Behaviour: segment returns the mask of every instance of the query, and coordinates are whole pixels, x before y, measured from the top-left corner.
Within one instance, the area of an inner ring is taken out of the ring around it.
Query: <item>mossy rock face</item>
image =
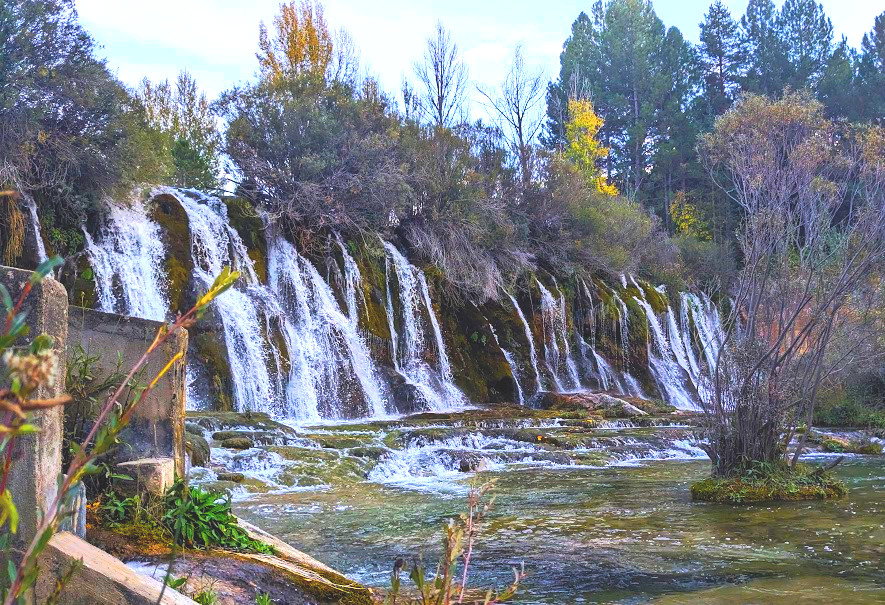
[[[210,388],[208,393],[211,407],[217,411],[230,411],[234,410],[233,399],[233,385],[226,347],[222,336],[213,331],[199,328],[191,331],[190,338],[189,355],[200,361],[208,374]]]
[[[89,257],[84,251],[77,255],[75,262],[69,262],[64,265],[60,278],[61,283],[66,287],[69,297],[69,304],[80,307],[96,309],[98,303],[94,272]]]
[[[370,335],[383,341],[389,342],[391,337],[387,316],[386,305],[386,280],[383,253],[367,249],[366,247],[355,247],[350,251],[356,262],[362,278],[362,292],[366,307],[360,315],[360,327]],[[346,245],[351,246],[350,242]]]
[[[781,501],[795,501],[838,498],[844,496],[847,492],[845,485],[826,472],[813,471],[803,466],[794,471],[784,470],[775,475],[758,477],[708,478],[692,485],[691,492],[693,500],[717,503],[740,504]]]
[[[470,303],[465,303],[455,308],[445,309],[441,316],[443,333],[448,354],[456,384],[472,402],[489,402],[516,401],[516,395],[512,372],[489,327],[488,321],[476,306]]]
[[[248,255],[252,261],[257,276],[262,283],[267,283],[267,246],[264,222],[252,204],[244,198],[228,196],[221,198],[227,207],[229,221],[239,235],[247,249]]]
[[[170,308],[173,313],[190,308],[196,300],[191,283],[194,267],[191,252],[189,221],[188,216],[178,200],[173,195],[161,194],[151,199],[150,218],[160,226],[166,252],[164,263],[166,274]]]

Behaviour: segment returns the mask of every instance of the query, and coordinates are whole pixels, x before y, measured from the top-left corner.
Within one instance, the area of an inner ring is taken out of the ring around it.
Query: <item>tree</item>
[[[414,64],[414,73],[418,81],[418,95],[425,117],[438,128],[451,127],[456,123],[464,120],[466,113],[466,97],[469,80],[467,66],[463,61],[457,46],[452,39],[451,34],[441,22],[437,22],[434,34],[427,41],[423,60]]]
[[[717,0],[710,7],[700,27],[700,60],[703,72],[703,80],[706,97],[713,115],[720,115],[731,106],[740,88],[739,81],[742,76],[743,57],[738,25],[727,8],[721,0]]]
[[[523,186],[527,186],[532,181],[533,144],[543,121],[536,110],[544,95],[543,71],[537,70],[530,73],[526,67],[521,46],[517,46],[514,51],[513,58],[510,69],[496,91],[488,91],[478,86],[479,92],[486,98],[492,119],[496,119],[500,121],[512,154],[517,159]]]
[[[602,174],[599,165],[600,161],[608,155],[609,150],[599,143],[597,135],[604,122],[596,115],[590,100],[571,99],[569,103],[568,111],[569,119],[566,125],[566,139],[567,143],[563,155],[569,161],[574,164],[576,168],[597,191],[609,195],[617,195],[617,189],[608,183]]]
[[[859,93],[855,67],[858,62],[856,51],[848,46],[847,41],[844,36],[830,57],[817,86],[817,97],[826,106],[828,117],[843,117],[854,121],[863,119],[862,104]]]
[[[876,17],[873,29],[863,37],[861,47],[861,56],[858,67],[858,76],[860,93],[857,99],[858,104],[862,106],[862,119],[880,122],[885,121],[885,11]]]
[[[324,17],[324,12],[322,4],[313,0],[291,0],[287,3],[282,3],[273,23],[274,31],[272,37],[263,21],[260,25],[258,61],[262,78],[272,80],[289,79],[299,76],[308,76],[318,79],[324,79],[333,57],[333,40]]]
[[[592,99],[595,112],[605,121],[598,137],[610,151],[605,167],[606,174],[623,192],[639,201],[644,201],[649,184],[648,176],[657,147],[666,139],[660,135],[669,129],[662,116],[672,117],[672,111],[687,104],[685,96],[693,85],[683,79],[693,71],[694,57],[689,47],[673,27],[668,33],[647,0],[611,0],[604,4],[598,0],[593,6],[591,16],[581,13],[572,28],[572,34],[565,44],[560,59],[561,66],[559,79],[548,88],[548,132],[545,140],[549,145],[563,146],[569,97]]]
[[[822,5],[810,0],[786,0],[777,17],[777,25],[789,66],[786,84],[795,89],[806,87],[814,89],[822,78],[832,52],[833,40],[833,27],[831,21],[825,14]]]
[[[863,319],[868,282],[885,260],[885,168],[881,160],[885,147],[885,131],[877,128],[839,130],[825,118],[822,105],[805,95],[792,93],[776,101],[749,94],[717,121],[715,130],[701,140],[702,155],[711,175],[738,203],[744,214],[737,238],[743,262],[732,291],[733,298],[713,367],[708,368],[707,388],[700,391],[714,476],[735,476],[757,462],[781,464],[796,427],[804,422],[810,431],[814,406],[821,386],[832,373],[852,363],[863,347],[864,333],[854,328]],[[796,462],[804,444],[804,436],[791,462]]]
[[[741,21],[741,31],[742,53],[746,61],[743,71],[742,87],[745,91],[773,96],[780,94],[786,82],[787,58],[779,32],[777,14],[773,0],[751,0]]]
[[[149,135],[140,106],[108,70],[104,62],[95,58],[93,40],[78,22],[73,2],[69,0],[29,0],[0,3],[0,190],[15,190],[18,196],[32,198],[39,210],[40,220],[57,252],[64,254],[73,251],[82,240],[81,226],[88,212],[94,212],[102,199],[117,192],[118,188],[165,173],[169,148],[160,145]]]
[[[199,91],[196,81],[188,72],[183,70],[179,74],[174,88],[168,80],[155,84],[144,78],[135,96],[144,106],[148,125],[171,138],[171,153],[173,165],[172,183],[177,186],[205,189],[215,189],[218,185],[220,138],[209,102],[205,94]]]

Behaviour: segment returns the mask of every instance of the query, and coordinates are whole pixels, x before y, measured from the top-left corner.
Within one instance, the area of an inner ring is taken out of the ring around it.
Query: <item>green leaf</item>
[[[59,256],[55,256],[42,262],[32,274],[29,282],[34,286],[38,283],[57,267],[63,264],[63,259]]]
[[[7,314],[13,310],[13,302],[10,294],[7,288],[2,284],[0,284],[0,299],[1,299]]]
[[[11,533],[16,533],[18,528],[19,516],[17,509],[12,499],[11,491],[7,488],[0,496],[0,527],[2,527],[8,520]]]

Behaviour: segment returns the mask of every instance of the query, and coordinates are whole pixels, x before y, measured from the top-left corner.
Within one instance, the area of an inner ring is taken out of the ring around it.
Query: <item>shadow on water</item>
[[[497,500],[471,570],[472,583],[482,586],[504,585],[511,577],[510,567],[524,562],[528,576],[519,603],[885,603],[885,466],[881,459],[856,457],[843,464],[838,471],[852,492],[842,501],[787,503],[768,506],[738,507],[690,502],[689,485],[707,473],[707,461],[651,461],[640,465],[603,468],[508,467],[501,471],[481,474],[474,481],[495,478]],[[415,491],[365,482],[323,491],[261,496],[240,503],[241,513],[328,563],[369,584],[386,586],[394,558],[422,553],[432,567],[439,552],[440,526],[463,507],[460,493]]]

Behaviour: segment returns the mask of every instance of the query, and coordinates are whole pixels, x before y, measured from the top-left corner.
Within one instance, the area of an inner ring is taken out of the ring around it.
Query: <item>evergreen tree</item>
[[[856,51],[848,45],[847,40],[844,36],[830,57],[817,86],[817,95],[819,99],[825,106],[827,115],[834,118],[842,117],[855,121],[862,118],[862,106],[859,102],[859,92],[855,70],[858,60]]]
[[[743,72],[742,87],[744,91],[773,96],[779,95],[785,86],[788,60],[779,31],[777,14],[773,0],[750,0],[745,14],[741,20],[741,35],[742,51],[745,61]]]
[[[739,90],[739,82],[743,60],[738,24],[731,15],[728,9],[721,0],[717,0],[711,6],[700,26],[700,60],[703,71],[703,79],[705,95],[713,115],[720,115],[731,106]]]
[[[858,67],[858,88],[860,92],[858,102],[862,108],[860,118],[864,120],[881,122],[885,121],[885,11],[876,17],[873,29],[868,33],[864,35],[861,46],[861,55]]]
[[[830,19],[826,16],[822,5],[810,0],[786,0],[777,18],[777,24],[788,65],[785,83],[795,89],[806,87],[814,89],[822,78],[832,53],[833,41],[833,27]]]

